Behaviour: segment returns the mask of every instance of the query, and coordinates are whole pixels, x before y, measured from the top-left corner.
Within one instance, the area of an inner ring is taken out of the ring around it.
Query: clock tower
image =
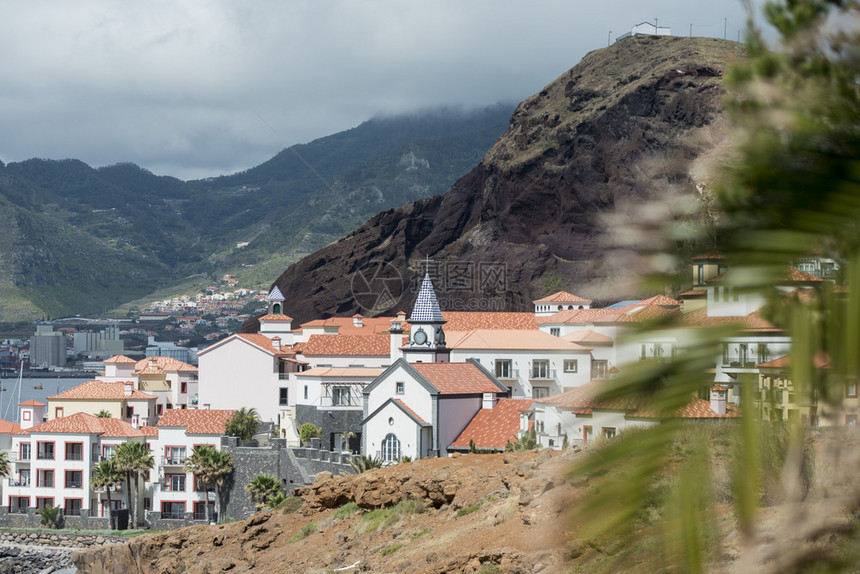
[[[402,350],[403,357],[410,362],[449,362],[450,350],[446,347],[443,326],[446,322],[443,318],[429,274],[425,274],[409,321],[410,327],[409,342]]]

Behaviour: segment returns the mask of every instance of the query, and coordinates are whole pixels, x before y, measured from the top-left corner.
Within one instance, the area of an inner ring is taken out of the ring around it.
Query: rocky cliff
[[[462,310],[526,310],[533,299],[562,288],[597,299],[624,297],[636,289],[625,281],[640,270],[641,255],[656,246],[641,242],[637,235],[618,236],[616,230],[659,226],[672,216],[684,198],[698,197],[707,186],[695,164],[714,153],[725,140],[721,108],[723,72],[739,51],[737,44],[716,39],[636,36],[588,54],[582,61],[517,107],[508,129],[477,166],[445,194],[379,213],[356,231],[288,268],[275,282],[288,299],[286,311],[299,322],[320,316],[408,309],[418,285],[416,278],[429,266],[443,307]],[[368,281],[385,276],[395,280],[370,285],[370,291],[391,291],[369,306],[355,295]]]

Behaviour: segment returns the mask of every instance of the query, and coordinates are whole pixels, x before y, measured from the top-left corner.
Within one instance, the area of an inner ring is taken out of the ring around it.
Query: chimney
[[[720,415],[725,415],[727,410],[727,388],[720,385],[716,385],[710,389],[710,407],[713,412]]]
[[[277,336],[276,336],[271,339],[272,343],[272,346],[275,350],[280,351],[281,349],[281,338]]]
[[[363,317],[361,314],[357,314],[353,316],[353,323],[354,327],[361,328],[363,327]]]
[[[125,384],[124,394],[128,397],[133,395],[134,385],[133,387],[133,382],[129,381],[128,380]]]
[[[489,410],[493,409],[498,400],[495,393],[483,393],[482,408]]]

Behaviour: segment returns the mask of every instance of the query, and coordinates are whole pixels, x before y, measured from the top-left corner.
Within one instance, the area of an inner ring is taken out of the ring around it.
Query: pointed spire
[[[445,322],[440,309],[438,302],[429,274],[425,274],[410,318],[410,322],[416,321],[421,322]]]
[[[267,297],[267,300],[272,301],[282,301],[286,300],[276,284],[272,289]]]

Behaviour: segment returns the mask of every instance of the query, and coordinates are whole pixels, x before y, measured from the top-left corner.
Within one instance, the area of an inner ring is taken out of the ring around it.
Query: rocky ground
[[[573,488],[563,475],[575,450],[564,453],[546,451],[427,459],[347,477],[321,474],[312,486],[297,491],[304,503],[295,513],[282,510],[259,513],[247,521],[216,526],[196,526],[161,535],[143,536],[125,545],[110,545],[100,550],[76,553],[72,558],[81,573],[132,573],[289,572],[315,572],[344,571],[446,573],[451,572],[558,572],[565,558],[566,539],[564,513]]]

